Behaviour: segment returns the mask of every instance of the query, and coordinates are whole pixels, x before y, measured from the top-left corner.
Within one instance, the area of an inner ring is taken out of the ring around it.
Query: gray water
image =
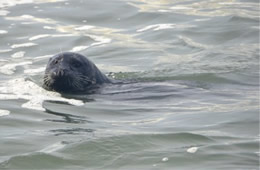
[[[254,0],[110,0],[103,1],[77,0],[9,0],[0,2],[0,164],[0,169],[152,169],[206,169],[259,169],[259,6],[259,2]],[[80,53],[88,57],[107,75],[124,83],[106,85],[93,95],[63,95],[41,89],[42,76],[49,57],[63,51],[72,51]]]

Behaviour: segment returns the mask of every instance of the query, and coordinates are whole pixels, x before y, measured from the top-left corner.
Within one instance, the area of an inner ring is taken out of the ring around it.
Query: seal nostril
[[[63,76],[63,70],[61,68],[59,71],[58,69],[58,74],[59,76]]]

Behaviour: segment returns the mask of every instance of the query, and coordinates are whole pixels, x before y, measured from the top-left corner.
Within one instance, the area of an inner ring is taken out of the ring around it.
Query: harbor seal
[[[56,55],[50,58],[48,63],[46,67],[43,82],[43,87],[45,89],[62,93],[69,93],[84,92],[88,93],[88,91],[105,83],[111,83],[111,80],[98,69],[95,64],[88,59],[84,56],[80,54],[71,52],[64,52]]]

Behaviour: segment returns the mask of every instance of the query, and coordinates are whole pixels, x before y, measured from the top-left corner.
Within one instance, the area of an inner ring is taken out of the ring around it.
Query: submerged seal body
[[[82,55],[77,53],[68,52],[64,52],[56,55],[50,58],[45,70],[44,78],[43,83],[43,88],[49,90],[56,91],[62,93],[85,92],[99,85],[106,83],[110,83],[112,81],[98,69],[95,64]]]

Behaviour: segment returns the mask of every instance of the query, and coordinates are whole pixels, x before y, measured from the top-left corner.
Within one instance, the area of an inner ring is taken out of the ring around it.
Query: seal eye
[[[58,60],[57,59],[52,62],[54,66],[55,65],[58,64]]]

